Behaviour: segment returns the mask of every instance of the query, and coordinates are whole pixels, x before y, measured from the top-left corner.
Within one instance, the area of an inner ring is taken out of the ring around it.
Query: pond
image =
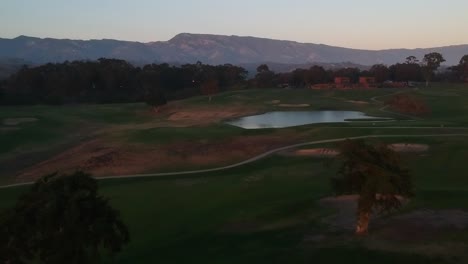
[[[264,114],[243,117],[226,122],[231,125],[248,129],[275,128],[280,128],[311,124],[345,122],[352,121],[353,119],[361,121],[364,119],[380,120],[385,118],[383,118],[368,116],[364,113],[355,111],[277,111],[273,112],[268,112]]]

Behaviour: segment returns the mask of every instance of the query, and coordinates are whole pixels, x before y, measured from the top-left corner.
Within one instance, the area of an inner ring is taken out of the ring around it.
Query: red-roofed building
[[[359,77],[359,83],[360,87],[367,88],[375,88],[376,86],[376,82],[374,77]]]

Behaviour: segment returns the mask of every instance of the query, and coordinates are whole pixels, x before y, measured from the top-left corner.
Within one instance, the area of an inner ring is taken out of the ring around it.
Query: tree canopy
[[[442,55],[442,54],[436,52],[432,52],[425,55],[423,59],[423,74],[426,81],[426,85],[427,87],[429,83],[433,76],[435,71],[440,67],[441,63],[445,62],[445,60]]]
[[[358,218],[356,228],[356,234],[366,234],[368,230],[368,225],[371,213],[375,210],[380,213],[387,212],[400,207],[401,203],[398,196],[412,196],[412,184],[409,171],[402,166],[400,156],[395,152],[382,143],[377,143],[371,144],[361,140],[347,140],[338,145],[339,147],[341,164],[337,173],[337,177],[332,179],[334,189],[337,194],[359,194],[357,214]]]
[[[118,212],[112,208],[107,200],[98,194],[98,184],[90,175],[82,172],[76,172],[70,175],[48,175],[40,179],[25,193],[19,199],[13,208],[3,213],[0,219],[0,263],[29,263],[33,260],[37,263],[57,264],[62,263],[99,263],[103,252],[112,255],[122,250],[123,246],[129,241],[129,233]]]

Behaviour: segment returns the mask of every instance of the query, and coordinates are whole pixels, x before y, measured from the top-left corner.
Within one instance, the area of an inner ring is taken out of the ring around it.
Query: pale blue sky
[[[366,49],[433,47],[443,45],[468,44],[468,0],[228,0],[45,0],[0,0],[0,37],[11,38],[21,35],[44,37],[79,39],[97,39],[108,38],[146,42],[171,39],[174,35],[183,32],[264,37]]]

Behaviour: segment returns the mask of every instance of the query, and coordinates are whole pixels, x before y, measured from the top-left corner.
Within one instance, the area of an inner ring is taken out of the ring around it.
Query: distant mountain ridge
[[[60,62],[67,60],[94,60],[102,57],[122,59],[138,64],[151,63],[194,63],[198,61],[209,64],[257,64],[267,62],[279,64],[300,64],[307,65],[316,63],[329,64],[349,63],[369,66],[380,63],[389,65],[404,61],[407,56],[415,56],[420,59],[429,52],[439,52],[447,59],[446,65],[457,65],[462,56],[468,53],[468,45],[459,45],[421,49],[407,49],[365,50],[337,47],[320,44],[304,43],[289,41],[250,37],[182,33],[167,41],[150,42],[146,43],[106,39],[98,40],[80,40],[41,38],[22,36],[12,39],[0,39],[0,58],[16,58],[35,63]]]

